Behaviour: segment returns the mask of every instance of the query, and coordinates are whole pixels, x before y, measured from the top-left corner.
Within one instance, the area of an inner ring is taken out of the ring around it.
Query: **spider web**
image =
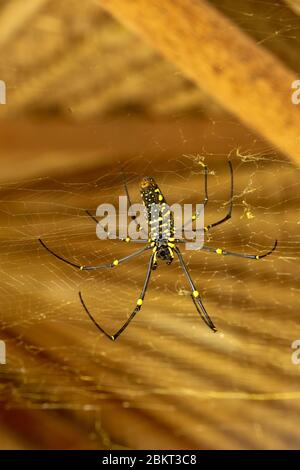
[[[278,249],[268,258],[256,261],[183,250],[184,257],[207,310],[219,331],[215,335],[203,324],[194,307],[186,281],[177,261],[170,266],[162,265],[153,273],[142,310],[117,342],[111,343],[95,329],[79,302],[79,290],[96,320],[109,332],[114,332],[122,325],[134,307],[144,280],[149,255],[145,254],[116,269],[91,272],[80,272],[54,258],[37,243],[40,236],[53,251],[76,263],[91,264],[108,262],[133,252],[136,246],[111,240],[101,241],[96,238],[96,225],[85,213],[86,208],[94,213],[100,203],[118,203],[118,195],[125,195],[119,166],[106,160],[77,173],[71,166],[63,177],[41,177],[2,183],[0,189],[1,309],[0,314],[1,336],[7,346],[7,364],[0,367],[0,399],[10,409],[45,410],[72,414],[74,422],[88,433],[91,443],[104,447],[143,447],[142,434],[149,447],[162,436],[172,432],[182,445],[232,447],[238,443],[242,447],[299,446],[299,369],[291,364],[291,344],[299,335],[299,170],[283,156],[235,123],[234,137],[228,137],[225,130],[232,118],[222,116],[217,123],[213,118],[210,132],[221,150],[216,152],[206,143],[195,152],[180,150],[172,155],[154,135],[145,137],[156,142],[157,152],[151,160],[143,155],[122,156],[132,201],[141,202],[137,186],[144,175],[154,176],[169,203],[200,203],[204,195],[202,161],[209,167],[209,202],[205,211],[206,223],[214,222],[227,214],[230,182],[227,160],[232,160],[234,171],[234,205],[232,219],[209,232],[206,242],[209,246],[246,253],[262,253],[272,248],[274,240],[278,239]],[[258,42],[268,42],[271,48],[279,39],[292,42],[300,24],[281,17],[282,3],[261,2],[268,5],[268,18],[261,13],[253,16],[263,24],[256,36]],[[242,11],[236,11],[236,19],[246,31],[254,33],[248,21],[257,2],[243,2]],[[177,114],[169,117],[184,149],[189,144]],[[276,29],[267,19],[278,19]],[[227,2],[222,2],[225,11],[231,11]],[[296,67],[292,54],[286,59]],[[152,423],[160,422],[160,429]]]
[[[169,203],[200,202],[203,197],[203,168],[199,162],[205,162],[209,169],[209,201],[205,216],[207,222],[214,222],[227,213],[230,181],[226,157],[230,156],[234,167],[234,203],[233,218],[210,232],[207,241],[208,245],[246,253],[261,253],[272,248],[275,238],[279,240],[278,248],[272,256],[260,262],[189,251],[183,254],[205,305],[219,331],[215,336],[202,322],[194,308],[186,282],[177,261],[171,267],[161,266],[153,274],[142,311],[116,343],[111,343],[95,329],[80,305],[78,295],[80,289],[90,310],[101,325],[111,333],[119,328],[133,309],[143,283],[149,255],[144,255],[112,271],[79,272],[51,256],[38,243],[39,236],[57,253],[79,264],[103,263],[130,253],[139,247],[112,240],[101,241],[96,238],[96,225],[85,213],[86,208],[93,212],[100,203],[109,202],[116,204],[118,195],[124,194],[120,172],[115,168],[94,179],[89,174],[80,176],[84,182],[69,182],[51,178],[44,178],[2,185],[1,190],[2,221],[1,262],[1,331],[7,345],[8,365],[1,369],[3,394],[8,396],[11,408],[67,409],[99,412],[103,420],[103,409],[110,409],[117,402],[143,414],[161,415],[175,409],[178,399],[196,396],[201,400],[206,399],[213,393],[223,399],[238,390],[245,399],[264,388],[257,384],[253,385],[235,375],[241,366],[254,367],[255,349],[272,348],[286,358],[271,381],[269,391],[285,393],[294,388],[294,377],[282,387],[278,386],[289,365],[290,344],[295,338],[295,327],[297,323],[299,284],[297,266],[299,254],[299,172],[292,164],[268,148],[257,150],[233,147],[229,155],[219,155],[203,152],[197,155],[189,154],[146,163],[139,157],[128,159],[125,167],[132,200],[139,201],[138,182],[145,174],[156,177]],[[216,368],[219,360],[225,355],[233,368],[233,375],[223,383]],[[196,358],[197,366],[191,367],[191,358],[201,350],[207,356],[204,362]],[[267,351],[260,359],[268,369],[273,361]],[[101,440],[112,445],[102,426],[97,424]],[[203,382],[191,378],[196,368],[206,377]],[[243,345],[247,340],[255,344],[248,355]],[[177,378],[178,373],[181,378],[189,376],[188,385]],[[209,374],[206,363],[213,369]],[[158,375],[153,375],[156,366]]]

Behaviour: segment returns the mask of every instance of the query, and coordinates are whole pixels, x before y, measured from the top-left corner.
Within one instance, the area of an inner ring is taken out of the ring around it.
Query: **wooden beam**
[[[15,1],[5,2],[5,6],[1,9],[0,24],[0,47],[3,47],[35,16],[48,1],[49,0],[28,0],[25,2],[22,0],[13,0]]]
[[[120,0],[100,0],[100,4],[120,21],[134,30],[162,53],[190,78],[228,110],[236,115],[239,119],[266,138],[274,145],[286,153],[298,163],[300,163],[300,107],[291,103],[291,84],[298,77],[274,56],[245,34],[206,1],[201,0],[134,0],[127,2]]]
[[[140,156],[142,161],[163,158],[177,157],[184,154],[194,154],[224,156],[235,151],[238,147],[254,151],[266,147],[265,143],[257,141],[257,137],[235,121],[213,122],[203,119],[181,117],[173,121],[167,120],[160,120],[154,121],[146,119],[123,117],[111,121],[80,124],[54,121],[50,122],[10,121],[2,122],[0,128],[0,156],[1,168],[0,181],[12,181],[41,176],[57,176],[67,171],[87,171],[92,168],[112,164],[118,165],[118,161]]]

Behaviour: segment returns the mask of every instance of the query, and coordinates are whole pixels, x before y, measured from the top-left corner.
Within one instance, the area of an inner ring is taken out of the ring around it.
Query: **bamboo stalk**
[[[111,122],[102,122],[85,125],[55,121],[43,123],[15,120],[3,122],[0,129],[1,155],[0,153],[1,168],[0,181],[13,181],[42,175],[54,175],[71,170],[94,168],[101,161],[104,166],[108,162],[118,167],[120,159],[125,160],[129,155],[133,157],[140,155],[150,160],[156,155],[166,159],[166,155],[199,154],[205,149],[216,155],[230,153],[235,151],[233,142],[237,142],[241,148],[259,152],[266,144],[262,142],[254,142],[255,136],[245,131],[243,127],[237,126],[236,122],[224,123],[211,123],[206,120],[184,117],[176,120],[175,124],[166,120],[149,121],[148,119],[121,117]],[[226,135],[227,139],[216,139],[216,135]]]
[[[249,37],[241,31],[230,21],[204,0],[134,0],[127,2],[120,0],[101,0],[100,4],[120,21],[130,27],[148,41],[201,87],[228,110],[238,116],[241,121],[257,131],[274,145],[286,153],[298,163],[300,162],[300,106],[292,104],[291,98],[292,92],[291,85],[298,77],[269,52],[258,45]]]
[[[16,0],[9,2],[5,2],[6,4],[1,12],[0,23],[0,48],[4,47],[23,27],[35,16],[48,1],[49,0],[28,0],[25,2],[22,0]]]

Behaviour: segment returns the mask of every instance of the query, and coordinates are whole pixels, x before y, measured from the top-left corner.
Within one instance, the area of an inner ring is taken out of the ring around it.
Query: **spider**
[[[128,237],[124,239],[120,238],[118,239],[129,243],[145,243],[146,246],[120,259],[116,259],[109,263],[92,266],[80,265],[66,259],[54,252],[40,239],[38,240],[44,248],[54,256],[60,260],[80,270],[88,270],[107,269],[114,268],[134,258],[147,251],[151,250],[151,254],[148,264],[146,275],[142,289],[134,310],[122,326],[115,334],[111,335],[104,330],[93,317],[86,305],[80,291],[79,294],[80,301],[87,314],[96,327],[108,338],[113,341],[117,339],[124,331],[136,315],[141,309],[146,293],[152,271],[156,269],[158,265],[158,261],[165,262],[169,265],[173,262],[174,254],[178,257],[179,262],[189,284],[191,291],[191,297],[196,308],[200,316],[206,325],[215,333],[217,330],[206,310],[201,299],[199,292],[196,288],[180,250],[178,245],[187,241],[183,238],[179,239],[175,237],[174,219],[172,214],[168,214],[168,228],[164,229],[168,206],[164,196],[154,178],[150,177],[144,177],[140,184],[140,191],[142,200],[146,209],[149,235],[148,240],[139,239],[135,241]],[[202,250],[222,256],[232,256],[249,259],[259,260],[271,254],[276,249],[277,243],[276,239],[273,248],[267,252],[259,255],[238,253],[203,245]],[[230,219],[232,215],[233,203],[233,171],[231,162],[228,161],[231,181],[230,186],[230,200],[227,214],[219,220],[204,227],[204,231],[207,232],[215,227],[224,223]],[[204,169],[204,188],[205,196],[202,203],[204,208],[208,202],[208,170],[205,164],[201,163]],[[151,209],[154,204],[160,204],[161,210],[159,221],[150,219],[153,213]],[[126,181],[124,178],[124,186],[130,207],[132,206]],[[88,211],[85,212],[98,224],[98,220]],[[200,215],[196,212],[192,217],[190,223]],[[135,215],[131,217],[140,229],[139,225],[135,219]]]

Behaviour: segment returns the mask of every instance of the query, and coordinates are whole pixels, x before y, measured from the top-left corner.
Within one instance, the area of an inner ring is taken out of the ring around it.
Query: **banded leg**
[[[135,308],[131,314],[123,325],[115,334],[111,335],[104,330],[97,322],[89,311],[82,297],[81,291],[79,293],[79,297],[82,304],[87,314],[96,327],[110,340],[115,341],[127,327],[136,315],[141,309],[143,302],[147,289],[151,275],[153,262],[155,254],[153,253],[151,256],[148,266],[146,276],[143,287]]]
[[[123,183],[127,199],[130,207],[132,206],[131,198],[130,197],[126,179],[124,172],[122,167],[121,166],[121,170],[123,181]],[[147,238],[147,236],[146,232],[142,229],[141,228],[140,224],[136,221],[136,216],[132,215],[130,217],[133,222],[134,220],[138,230],[139,231],[141,231]],[[98,224],[99,222],[95,216],[88,210],[85,210],[86,214],[93,220]],[[134,240],[135,243],[148,243],[148,239],[146,238],[142,239]],[[129,237],[125,237],[127,238],[117,238],[118,240],[123,241],[129,242],[130,241],[134,241]]]
[[[127,182],[124,171],[122,166],[121,165],[121,170],[123,181],[123,183],[127,199],[130,207],[132,206],[132,202],[129,193]],[[138,231],[141,231],[148,239],[148,236],[144,230],[144,228],[143,230],[138,222],[137,223],[136,217],[135,215],[131,215],[131,220],[134,221],[137,227]]]
[[[215,248],[209,247],[205,245],[202,248],[202,250],[220,255],[227,256],[234,256],[242,258],[250,259],[254,259],[258,260],[270,255],[270,254],[274,252],[276,248],[278,243],[276,239],[273,248],[267,252],[260,255],[246,254],[233,252],[221,249],[222,248]]]
[[[192,299],[195,305],[197,310],[205,324],[213,331],[216,332],[217,330],[215,326],[209,316],[199,296],[199,293],[196,288],[189,272],[187,266],[179,249],[177,247],[173,249],[176,253],[179,259],[179,261],[192,291]]]
[[[233,201],[233,193],[234,189],[233,182],[233,170],[231,161],[228,161],[228,163],[230,171],[231,180],[230,187],[230,201],[229,208],[228,212],[225,217],[214,223],[208,225],[204,227],[204,231],[208,231],[212,228],[216,226],[220,225],[228,220],[232,217]],[[203,164],[205,168],[205,197],[203,202],[204,208],[208,202],[209,198],[208,197],[208,175],[207,166]],[[195,213],[192,217],[192,218],[189,222],[182,227],[183,231],[185,231],[186,227],[187,224],[192,224],[190,223],[197,219],[200,214],[201,213]]]
[[[204,163],[200,162],[201,164],[204,168],[204,188],[205,196],[203,201],[202,202],[203,205],[205,209],[206,204],[207,206],[208,200],[208,169],[206,165]],[[185,231],[187,225],[189,225],[199,217],[200,213],[198,212],[196,212],[188,222],[184,224],[182,228],[183,232]]]
[[[99,222],[95,216],[88,210],[85,210],[86,213],[97,225]]]
[[[234,190],[233,181],[233,170],[231,161],[228,161],[229,166],[230,170],[231,179],[230,190],[230,200],[228,214],[227,212],[226,216],[214,223],[207,225],[204,229],[205,231],[209,231],[210,229],[219,225],[220,225],[228,220],[232,217],[233,201],[233,194]]]
[[[121,238],[117,237],[116,240],[117,240],[128,243],[135,243],[144,244],[149,242],[149,240],[143,239],[137,239],[135,240],[129,237],[123,238]],[[86,214],[94,221],[95,221],[97,225],[99,222],[93,214],[88,210],[85,210]]]
[[[57,254],[49,248],[48,247],[40,238],[39,241],[44,248],[50,253],[58,259],[69,265],[81,270],[94,270],[106,268],[113,268],[130,260],[138,256],[144,252],[150,249],[150,246],[147,245],[147,246],[127,256],[120,259],[116,259],[111,263],[106,263],[98,265],[93,266],[79,265]]]

